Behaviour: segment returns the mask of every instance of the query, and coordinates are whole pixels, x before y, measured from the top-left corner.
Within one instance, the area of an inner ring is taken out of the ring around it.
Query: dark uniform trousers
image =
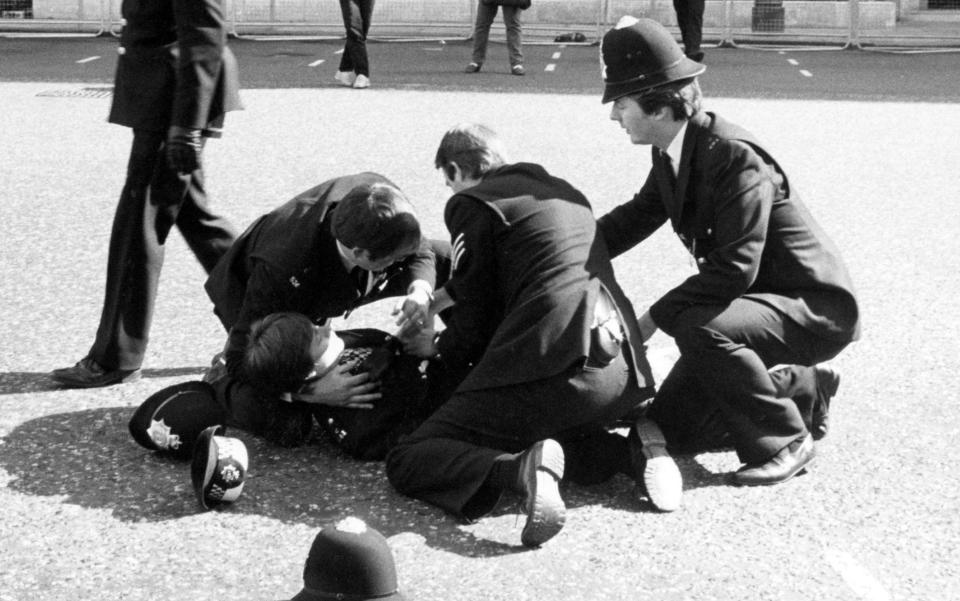
[[[88,355],[106,369],[135,369],[141,366],[147,345],[167,236],[174,225],[180,230],[190,248],[208,274],[236,238],[237,231],[226,219],[211,212],[205,190],[202,170],[181,175],[170,169],[164,155],[165,132],[135,129],[125,182],[113,222],[107,269],[106,293],[96,338]]]
[[[703,17],[705,8],[705,0],[672,0],[681,34],[685,54],[689,56],[700,51],[702,38]]]
[[[458,391],[417,429],[400,440],[387,457],[387,475],[392,485],[403,494],[421,499],[467,519],[476,519],[494,510],[503,490],[484,485],[496,458],[506,453],[516,453],[545,438],[555,438],[564,447],[566,462],[565,479],[582,484],[600,482],[612,476],[628,454],[626,438],[604,428],[648,397],[638,386],[626,359],[627,349],[604,367],[591,359],[573,365],[559,374],[537,381],[489,389]]]
[[[704,305],[690,307],[680,315],[675,340],[681,356],[661,385],[648,414],[663,430],[670,444],[678,449],[693,449],[721,438],[728,433],[741,461],[745,463],[759,463],[767,460],[808,430],[816,392],[816,379],[811,365],[834,358],[850,340],[829,340],[816,335],[768,304],[746,296],[736,299],[725,307]],[[779,364],[788,364],[787,368],[769,374],[768,369]],[[719,412],[720,419],[710,419]]]

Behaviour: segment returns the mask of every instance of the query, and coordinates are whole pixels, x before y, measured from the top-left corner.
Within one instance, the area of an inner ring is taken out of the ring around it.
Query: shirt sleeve
[[[455,303],[445,330],[441,334],[437,343],[438,350],[446,363],[453,366],[465,366],[476,362],[483,354],[503,313],[503,304],[498,292],[500,288],[497,281],[495,236],[499,223],[494,214],[478,201],[462,196],[455,196],[449,201],[446,211],[446,219],[453,243],[453,263],[451,279],[444,286]]]

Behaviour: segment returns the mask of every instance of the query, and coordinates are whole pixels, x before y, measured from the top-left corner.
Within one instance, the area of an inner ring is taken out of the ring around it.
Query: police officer
[[[818,363],[831,359],[859,335],[858,306],[847,269],[838,251],[798,197],[783,168],[751,133],[701,108],[701,93],[697,78],[706,68],[685,56],[668,32],[656,21],[626,17],[603,37],[601,49],[605,86],[602,102],[613,103],[611,114],[635,144],[652,145],[652,168],[638,194],[599,219],[599,227],[614,257],[626,252],[668,222],[691,254],[698,271],[651,305],[638,321],[645,340],[659,328],[674,338],[681,355],[652,402],[648,415],[662,427],[670,443],[696,443],[700,426],[717,410],[743,465],[731,478],[739,486],[781,483],[802,471],[815,456],[813,439],[825,433],[827,409],[840,381],[837,372]],[[780,363],[788,367],[769,372]]]
[[[220,136],[225,112],[240,109],[238,76],[235,59],[227,47],[223,0],[124,0],[120,10],[125,21],[120,43],[110,122],[133,128],[133,139],[125,182],[116,211],[110,242],[104,303],[95,341],[85,357],[72,367],[55,370],[50,376],[64,387],[83,388],[101,387],[137,379],[146,349],[167,236],[175,224],[208,274],[237,236],[233,225],[210,209],[205,190],[201,158],[205,138]]]
[[[454,245],[451,278],[434,293],[434,309],[450,306],[444,332],[428,330],[409,342],[408,352],[468,372],[449,399],[409,436],[401,438],[387,456],[387,477],[400,492],[426,501],[471,520],[490,513],[505,491],[521,496],[527,519],[520,538],[525,546],[540,546],[558,533],[565,523],[565,507],[557,485],[562,478],[579,483],[595,483],[620,472],[631,476],[658,510],[677,510],[682,494],[682,477],[674,461],[665,452],[661,431],[645,417],[633,424],[628,439],[604,427],[652,397],[652,378],[631,306],[618,284],[587,198],[567,182],[533,163],[507,163],[500,139],[490,128],[477,124],[462,124],[446,132],[434,158],[453,193],[443,212]]]

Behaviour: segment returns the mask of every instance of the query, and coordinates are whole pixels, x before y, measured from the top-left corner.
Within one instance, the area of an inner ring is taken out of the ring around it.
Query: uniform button
[[[117,53],[120,55],[124,55],[126,52],[126,48],[121,46],[117,48]]]
[[[706,231],[707,235],[712,235],[712,229],[708,228]]]
[[[125,26],[127,24],[127,20],[125,18],[121,18],[119,22],[121,26]]]
[[[697,264],[700,265],[704,264],[705,262],[705,258],[703,257],[698,257],[697,260]]]

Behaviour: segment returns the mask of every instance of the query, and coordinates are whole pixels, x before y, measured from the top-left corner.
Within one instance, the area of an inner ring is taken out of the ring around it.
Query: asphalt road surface
[[[774,46],[746,48],[707,49],[707,71],[700,81],[706,94],[718,97],[818,99],[838,100],[960,102],[960,52],[912,51],[849,51],[836,47]],[[476,75],[461,72],[470,59],[470,43],[460,40],[369,44],[374,88],[418,90],[598,94],[600,73],[597,46],[552,44],[528,45],[524,48],[527,76],[510,78],[505,45],[492,43],[483,70]],[[55,81],[112,84],[118,39],[114,38],[38,38],[0,37],[0,81]],[[337,68],[342,42],[334,40],[300,40],[263,38],[230,40],[240,64],[244,88],[315,88],[337,86],[332,77]]]
[[[100,311],[110,225],[124,177],[131,132],[107,123],[116,39],[0,39],[0,595],[0,601],[210,599],[287,599],[300,589],[303,560],[318,529],[348,515],[360,516],[387,536],[397,560],[400,583],[410,601],[952,601],[960,597],[960,474],[953,443],[960,439],[957,342],[960,337],[960,215],[957,204],[960,117],[956,55],[794,50],[708,50],[705,106],[754,131],[785,167],[795,188],[849,262],[863,312],[863,338],[832,362],[844,374],[828,433],[808,474],[780,486],[754,489],[730,488],[723,475],[739,466],[732,452],[678,457],[686,488],[680,511],[661,515],[635,496],[627,477],[592,487],[563,486],[569,520],[561,533],[538,551],[521,548],[516,505],[506,504],[491,516],[469,525],[391,490],[381,464],[349,461],[322,440],[296,450],[279,449],[235,430],[250,450],[251,469],[241,499],[222,510],[202,511],[192,494],[188,466],[147,452],[132,441],[126,424],[140,402],[163,386],[198,378],[225,338],[202,290],[203,273],[176,231],[170,237],[144,373],[140,382],[91,391],[58,390],[46,373],[79,360],[92,341]],[[414,200],[428,236],[445,237],[441,208],[449,193],[432,164],[436,144],[449,125],[464,120],[484,121],[502,133],[515,160],[533,160],[582,189],[600,215],[636,193],[650,166],[650,149],[632,146],[599,101],[597,47],[528,46],[526,78],[507,75],[505,47],[497,44],[479,76],[460,73],[470,54],[465,43],[373,44],[373,89],[352,91],[332,85],[340,43],[234,40],[243,76],[245,110],[227,116],[225,135],[206,147],[207,186],[215,205],[241,227],[303,190],[336,175],[369,169],[389,176]],[[615,261],[618,279],[639,310],[692,272],[688,257],[671,233],[663,230]],[[671,340],[658,333],[650,342],[651,359],[661,378],[676,354]],[[388,327],[384,315],[373,308],[352,315],[347,325]]]

